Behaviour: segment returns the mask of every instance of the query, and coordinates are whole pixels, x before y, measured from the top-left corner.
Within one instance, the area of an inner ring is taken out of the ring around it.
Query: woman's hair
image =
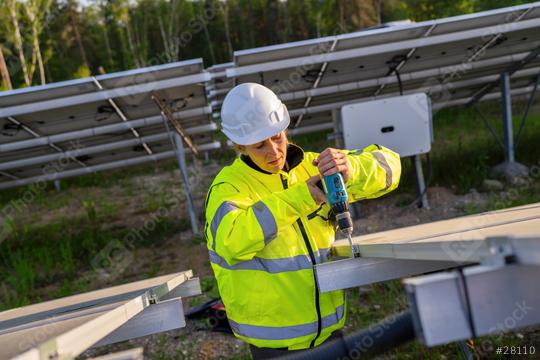
[[[246,145],[240,145],[233,142],[233,148],[237,154],[237,155],[241,155],[242,153],[241,147],[242,147]],[[293,144],[290,140],[288,136],[288,129],[283,130],[283,131],[285,134],[287,142],[287,144]]]

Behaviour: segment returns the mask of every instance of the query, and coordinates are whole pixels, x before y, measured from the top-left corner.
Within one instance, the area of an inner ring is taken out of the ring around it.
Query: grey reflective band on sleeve
[[[250,260],[240,262],[234,265],[229,265],[220,255],[213,251],[209,251],[210,261],[214,264],[229,270],[253,270],[264,271],[270,273],[278,273],[312,269],[313,267],[308,255],[301,255],[285,258],[268,259],[256,257]]]
[[[305,324],[281,327],[261,326],[237,323],[229,318],[229,322],[233,330],[236,334],[250,338],[269,340],[283,340],[301,337],[311,335],[317,332],[317,321]],[[321,324],[323,329],[337,324],[344,317],[344,304],[336,308],[335,313],[326,316],[321,319]]]
[[[216,248],[216,236],[217,230],[223,218],[230,212],[239,208],[235,204],[229,201],[225,201],[220,205],[215,213],[210,226],[213,239],[212,240],[212,247],[214,251]]]
[[[252,206],[253,211],[262,230],[264,238],[264,241],[266,245],[277,236],[277,225],[275,219],[273,215],[269,209],[262,201],[259,201]]]
[[[375,158],[378,162],[381,167],[385,170],[386,174],[386,187],[383,189],[386,190],[392,185],[392,170],[387,161],[386,160],[385,156],[381,153],[377,151],[373,151],[375,152],[371,152],[371,153]]]

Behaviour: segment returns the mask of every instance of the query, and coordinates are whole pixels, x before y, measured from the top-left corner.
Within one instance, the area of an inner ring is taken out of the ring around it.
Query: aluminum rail
[[[64,159],[75,159],[80,156],[93,154],[113,150],[139,145],[143,143],[150,143],[168,139],[170,134],[166,133],[160,133],[158,134],[152,135],[109,143],[86,147],[74,150],[69,150],[61,153],[57,153],[16,160],[0,163],[0,170],[14,169],[33,165],[46,163]]]
[[[50,143],[67,141],[72,140],[96,136],[103,135],[115,132],[129,130],[135,127],[141,127],[154,125],[163,123],[162,115],[156,115],[135,120],[79,130],[32,139],[13,142],[0,145],[0,153],[47,145]],[[203,115],[207,115],[211,113],[211,109],[208,105],[204,107],[177,112],[174,115],[179,118],[185,119]],[[190,134],[194,134],[218,129],[214,122],[210,124],[193,127],[185,130]]]
[[[109,98],[108,100],[107,98],[108,103],[112,106],[115,111],[116,115],[119,116],[122,121],[125,122],[129,121],[127,117],[114,100]],[[100,82],[95,78],[97,77],[92,76],[92,79],[94,83],[98,88],[100,91],[104,91],[104,89]],[[149,155],[152,154],[152,151],[148,145],[143,141],[140,142],[142,146]],[[132,128],[130,130],[134,136],[135,138],[139,139],[140,135],[136,129]]]
[[[518,54],[508,55],[491,59],[483,60],[471,63],[458,64],[436,68],[405,73],[400,73],[401,79],[403,83],[415,80],[427,79],[435,77],[445,76],[451,73],[465,73],[472,70],[482,69],[488,67],[505,64],[509,62],[518,61],[525,57],[528,53],[520,53]],[[321,87],[317,89],[302,90],[279,94],[280,100],[285,101],[298,100],[310,96],[316,96],[327,95],[356,90],[360,90],[378,86],[397,84],[399,80],[394,76],[388,76],[371,79],[345,83],[329,86]]]
[[[366,257],[401,259],[464,262],[478,262],[484,257],[489,255],[490,249],[489,245],[485,240],[496,237],[510,237],[533,238],[537,236],[540,240],[540,203],[490,212],[392,230],[353,238],[353,243],[361,254]],[[540,245],[535,250],[533,242],[515,240],[518,260],[523,264],[534,263],[540,258]],[[347,257],[351,252],[344,240],[334,244],[334,254]]]
[[[37,182],[57,180],[86,174],[94,173],[99,171],[110,170],[141,164],[153,161],[157,161],[172,158],[176,156],[176,151],[174,150],[151,154],[129,159],[116,161],[103,164],[95,165],[84,168],[70,170],[49,174],[9,181],[0,183],[0,190],[20,186],[31,184]],[[221,148],[221,143],[217,141],[213,141],[215,142],[198,145],[198,149],[202,151],[212,150]],[[191,153],[188,149],[185,153]]]
[[[153,73],[165,70],[195,65],[203,66],[203,61],[200,57],[196,59],[184,60],[183,61],[151,66],[146,67],[99,75],[95,78],[100,81],[117,79],[123,77],[130,76]],[[4,98],[8,98],[11,96],[40,92],[64,87],[88,84],[89,86],[92,82],[91,77],[62,81],[41,85],[37,85],[30,87],[8,90],[0,92],[0,103]]]
[[[186,283],[192,278],[191,270],[181,273],[173,274],[155,279],[146,280],[136,283],[89,293],[29,306],[0,313],[0,318],[10,317],[12,321],[20,319],[18,316],[26,314],[26,322],[19,326],[5,329],[0,337],[0,341],[4,341],[4,350],[23,352],[13,359],[37,359],[41,360],[74,358],[90,347],[108,337],[113,341],[151,333],[147,327],[160,328],[158,319],[167,323],[166,316],[174,316],[177,323],[172,325],[185,325],[181,303],[181,298],[165,299],[170,295]],[[36,336],[39,332],[40,336],[36,344],[30,348],[25,348],[27,336]],[[34,321],[31,315],[44,317],[44,308],[55,315],[45,317],[45,324]],[[67,312],[61,304],[71,306],[71,312]],[[105,293],[111,296],[104,299],[99,298]],[[109,303],[114,298],[122,300],[115,303]],[[92,304],[96,310],[90,314]],[[151,287],[147,287],[148,282],[154,283]],[[24,343],[16,343],[17,339]],[[154,322],[150,321],[153,316]]]
[[[467,105],[472,98],[472,97],[457,99],[433,104],[433,109],[436,110],[457,106]],[[528,86],[530,87],[525,87],[511,90],[510,92],[512,96],[521,96],[529,93],[533,90],[534,86]],[[478,101],[496,100],[502,97],[502,93],[500,92],[491,93],[484,96]]]
[[[428,86],[407,90],[402,93],[405,95],[421,92],[438,93],[459,88],[463,88],[483,84],[499,77],[499,75],[489,75],[483,77],[453,82],[448,84],[432,86]],[[399,91],[398,91],[378,96],[365,97],[358,99],[353,99],[337,102],[313,106],[306,108],[289,109],[290,116],[296,116],[300,114],[309,114],[318,113],[340,108],[345,105],[366,101],[391,97],[399,95]],[[515,73],[513,78],[528,77],[536,74],[540,71],[540,67],[527,69]]]
[[[492,35],[499,33],[509,33],[522,30],[527,30],[540,27],[540,19],[531,19],[513,23],[491,26],[469,30],[453,32],[448,34],[436,35],[425,38],[410,39],[391,43],[369,46],[353,49],[337,51],[330,53],[306,56],[249,65],[241,66],[225,70],[227,77],[237,77],[261,72],[294,68],[300,65],[313,64],[358,58],[371,55],[420,48],[433,45],[437,45]]]
[[[533,50],[524,58],[518,61],[513,63],[506,69],[502,73],[510,76],[532,61],[535,61],[540,54],[540,46],[539,46]],[[469,105],[471,105],[483,96],[490,92],[499,85],[499,81],[493,81],[492,83],[487,85],[477,93],[473,97]]]
[[[329,121],[328,122],[311,125],[305,125],[301,127],[288,130],[288,134],[292,136],[298,135],[302,135],[321,131],[332,130],[334,127],[333,122]],[[455,106],[466,105],[473,97],[467,97],[432,104],[433,110],[438,110]],[[513,96],[519,96],[527,94],[532,91],[533,87],[527,87],[510,90]],[[480,101],[494,100],[500,98],[502,93],[497,92],[495,93],[491,93],[483,97]],[[355,100],[349,103],[358,103],[364,101],[369,101],[369,99],[366,100],[362,99]],[[392,94],[388,96],[396,96]]]
[[[38,303],[0,312],[0,336],[7,333],[27,328],[36,322],[45,321],[67,314],[97,306],[108,305],[128,300],[147,291],[156,286],[161,284],[174,277],[183,274],[190,280],[193,275],[192,270],[175,273],[115,286],[107,288]]]
[[[10,116],[6,118],[11,122],[19,126],[32,136],[35,138],[41,138],[42,136],[28,126],[23,124],[17,120],[13,117]],[[58,152],[63,152],[63,149],[52,143],[49,143],[48,146],[54,150]],[[77,162],[83,167],[87,165],[80,161]]]
[[[525,206],[507,209],[387,231],[353,238],[353,245],[360,254],[361,258],[338,260],[316,265],[316,277],[322,292],[357,286],[429,272],[452,268],[481,262],[496,255],[494,249],[511,247],[516,263],[523,265],[540,265],[540,203]],[[332,252],[335,256],[346,257],[350,256],[351,249],[346,240],[339,240],[333,245]]]
[[[517,54],[507,55],[495,58],[466,63],[462,63],[406,73],[399,73],[403,84],[411,81],[434,78],[443,77],[453,73],[462,74],[472,70],[484,69],[488,67],[506,64],[520,61],[526,57],[529,52],[525,52]],[[394,76],[386,76],[344,83],[322,87],[314,89],[300,90],[278,94],[279,98],[283,101],[287,101],[300,100],[309,97],[313,97],[336,94],[343,92],[366,89],[378,86],[380,88],[388,85],[397,84],[399,80]],[[221,105],[224,100],[213,100],[210,105],[215,108]],[[223,94],[227,92],[231,89],[222,89]]]
[[[201,73],[199,74],[191,75],[170,79],[146,83],[140,86],[133,86],[133,85],[94,92],[92,93],[70,96],[62,98],[35,102],[30,104],[10,106],[0,109],[0,117],[14,116],[72,106],[101,101],[105,101],[111,99],[145,93],[151,90],[155,91],[170,88],[197,84],[210,80],[211,76],[207,73]]]

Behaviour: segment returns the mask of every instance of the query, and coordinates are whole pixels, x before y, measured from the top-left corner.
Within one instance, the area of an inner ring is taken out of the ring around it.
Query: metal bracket
[[[193,154],[198,155],[198,150],[196,145],[192,141],[190,137],[188,136],[178,120],[174,116],[169,106],[160,100],[157,94],[153,92],[151,96],[152,99],[160,110],[161,114],[165,120],[169,121],[174,127],[177,132],[181,137],[184,142],[191,150]]]
[[[148,300],[149,304],[157,304],[158,302],[158,298],[157,294],[156,294],[152,292],[151,292],[148,297]]]
[[[496,333],[514,331],[520,328],[540,324],[540,294],[537,289],[538,267],[510,264],[505,266],[485,266],[481,265],[465,268],[461,271],[446,272],[405,279],[404,282],[414,319],[415,330],[420,340],[428,347],[466,339],[477,336],[491,335]]]
[[[515,253],[511,242],[509,238],[505,237],[494,237],[485,239],[489,253],[489,255],[485,256],[480,256],[480,264],[488,266],[503,266],[510,263],[513,263],[515,259]]]

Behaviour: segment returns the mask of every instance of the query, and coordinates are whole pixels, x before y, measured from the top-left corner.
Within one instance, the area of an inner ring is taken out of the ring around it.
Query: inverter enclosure
[[[431,101],[425,93],[417,93],[409,95],[388,98],[346,105],[341,108],[341,117],[344,142],[346,149],[363,149],[371,144],[378,144],[389,148],[404,157],[427,153],[430,151],[433,139]]]

